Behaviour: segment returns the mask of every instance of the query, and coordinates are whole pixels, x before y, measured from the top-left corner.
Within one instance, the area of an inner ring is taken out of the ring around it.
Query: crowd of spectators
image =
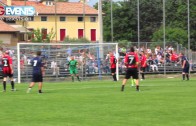
[[[69,61],[71,56],[73,55],[78,62],[78,66],[80,70],[82,70],[87,74],[99,74],[97,73],[106,74],[110,74],[110,70],[109,53],[105,54],[103,58],[97,58],[96,51],[91,50],[87,49],[78,49],[72,48],[68,45],[66,49],[58,49],[52,52],[43,46],[41,46],[40,49],[42,51],[42,55],[45,66],[45,67],[51,71],[51,75],[60,75],[62,70],[64,71],[68,71],[68,67],[67,64]],[[135,46],[135,49],[139,56],[141,52],[144,52],[147,58],[147,72],[154,72],[159,71],[159,66],[163,66],[164,62],[167,65],[180,66],[180,58],[173,47],[171,45],[167,46],[166,45],[165,51],[162,47],[158,45],[153,48],[151,48],[142,46],[139,48]],[[34,56],[34,52],[29,50],[21,50],[20,54],[21,60],[20,58],[21,73],[25,73],[25,66],[30,66],[30,62],[31,60]],[[129,50],[128,48],[124,47],[120,47],[118,50],[118,54],[115,53],[115,50],[107,50],[109,51],[113,51],[115,57],[118,59],[119,73],[124,73],[126,69],[126,67],[124,63],[124,57]],[[14,58],[12,59],[16,59],[14,50],[10,50],[10,55]],[[1,59],[2,50],[0,50],[0,57]],[[165,55],[165,60],[164,58]]]

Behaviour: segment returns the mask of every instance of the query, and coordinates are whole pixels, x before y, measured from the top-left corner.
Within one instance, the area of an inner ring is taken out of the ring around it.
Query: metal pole
[[[190,47],[190,2],[191,1],[187,0],[187,7],[188,21],[187,19],[188,27],[187,25],[188,29],[188,58],[190,61],[191,59],[192,61],[191,56],[190,52],[191,54]],[[189,69],[189,73],[190,75],[190,71]]]
[[[17,59],[18,73],[18,83],[21,83],[21,76],[20,63],[20,43],[17,43]]]
[[[165,42],[166,42],[165,38],[166,34],[165,29],[165,0],[163,0],[163,39],[164,51],[164,75],[166,75],[166,62],[165,64],[166,60],[165,59],[166,59],[165,48]]]
[[[98,5],[98,13],[99,27],[99,42],[100,44],[103,43],[103,26],[102,13],[102,0],[99,0]],[[100,46],[100,52],[99,50],[100,56],[99,54],[100,58],[103,58],[103,48],[101,44]]]
[[[83,0],[83,19],[84,25],[83,23],[84,27],[83,25],[84,29],[83,31],[84,33],[83,34],[85,39],[86,37],[85,28],[86,30],[85,25],[85,12],[86,14],[85,9],[85,4],[86,0]]]
[[[55,0],[55,26],[56,38],[56,44],[57,42],[57,13],[56,15],[57,11],[57,1]]]
[[[138,23],[138,49],[141,49],[140,48],[140,0],[137,0],[137,11],[138,15],[137,13]],[[140,51],[141,50],[139,50],[139,51]]]
[[[114,39],[113,34],[113,0],[110,0],[111,8],[111,42],[113,42],[113,37]]]

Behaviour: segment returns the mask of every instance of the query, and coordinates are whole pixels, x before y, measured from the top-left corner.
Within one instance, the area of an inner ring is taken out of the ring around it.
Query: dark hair
[[[37,56],[41,56],[41,51],[37,51],[36,54]]]
[[[132,48],[131,46],[130,51],[130,52],[134,52],[135,51],[133,46]]]

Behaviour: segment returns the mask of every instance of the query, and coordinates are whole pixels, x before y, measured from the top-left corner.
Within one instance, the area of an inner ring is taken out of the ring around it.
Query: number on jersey
[[[37,60],[33,60],[33,66],[37,66],[37,62],[39,62]]]
[[[8,60],[7,59],[3,59],[4,65],[6,68],[8,65]]]
[[[135,64],[135,59],[134,55],[129,55],[128,58],[128,63],[131,65]]]

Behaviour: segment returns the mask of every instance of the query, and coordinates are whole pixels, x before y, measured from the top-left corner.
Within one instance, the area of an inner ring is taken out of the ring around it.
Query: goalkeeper
[[[77,67],[78,63],[74,58],[74,56],[71,56],[71,59],[68,64],[70,72],[72,78],[72,82],[74,82],[74,74],[77,78],[79,82],[80,80],[78,73]]]

